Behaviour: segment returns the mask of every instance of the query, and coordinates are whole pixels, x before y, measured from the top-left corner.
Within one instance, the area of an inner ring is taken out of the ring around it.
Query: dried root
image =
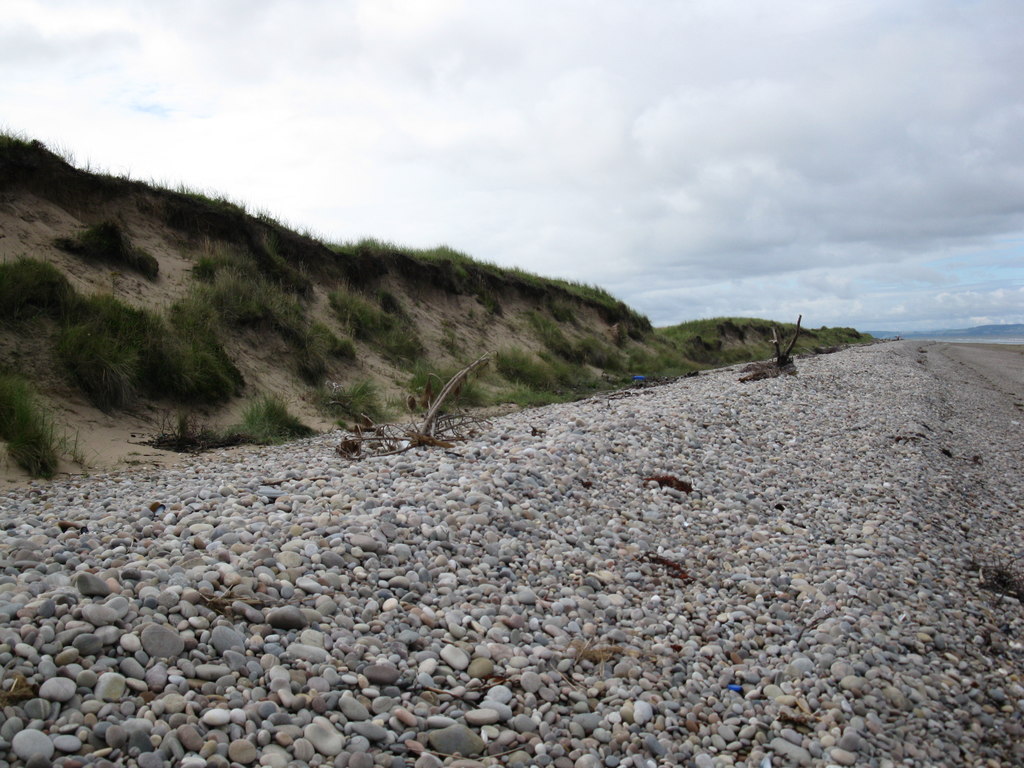
[[[262,606],[263,604],[260,600],[253,598],[233,595],[233,586],[221,594],[215,595],[199,594],[199,599],[205,607],[224,616],[229,616],[233,611],[232,604],[236,602],[241,602],[251,606]]]
[[[1024,603],[1024,571],[1019,567],[1004,563],[983,565],[975,562],[970,565],[977,569],[982,587],[1000,594],[1016,598],[1019,602]]]
[[[641,554],[637,559],[643,561],[656,564],[663,567],[668,574],[681,581],[690,581],[694,578],[678,563],[662,556],[649,552]]]
[[[347,459],[357,459],[366,456],[383,456],[397,454],[416,447],[426,446],[452,448],[456,442],[468,439],[485,420],[463,414],[447,414],[440,410],[448,398],[457,396],[470,375],[489,362],[489,357],[485,355],[456,373],[435,396],[432,382],[428,379],[422,402],[428,410],[421,425],[374,424],[369,421],[358,427],[353,435],[344,439],[336,448],[337,454]],[[416,398],[410,397],[410,407],[417,405]]]
[[[684,493],[689,493],[693,491],[692,484],[686,481],[670,475],[655,475],[643,478],[644,483],[652,481],[663,487],[668,487]]]
[[[792,350],[799,336],[801,328],[802,315],[800,315],[792,338],[784,350],[781,346],[782,342],[778,328],[773,328],[773,334],[772,341],[777,355],[774,360],[751,363],[740,370],[746,374],[739,379],[740,382],[748,382],[772,378],[782,375],[796,375],[796,368],[792,359]]]
[[[6,707],[18,702],[30,699],[35,698],[37,694],[36,690],[21,673],[15,673],[9,678],[5,677],[0,683],[0,706]]]

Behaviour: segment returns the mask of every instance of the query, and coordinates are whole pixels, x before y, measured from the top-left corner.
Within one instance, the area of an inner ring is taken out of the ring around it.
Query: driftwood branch
[[[793,336],[784,352],[780,352],[779,342],[777,339],[777,331],[775,332],[776,364],[781,368],[792,362],[791,355],[792,350],[799,336],[802,318],[802,314],[799,316]]]
[[[441,406],[450,395],[458,392],[469,375],[476,370],[489,362],[489,355],[484,355],[458,372],[450,379],[430,405],[419,433],[432,438],[435,433],[436,423]]]
[[[437,395],[433,397],[433,389],[429,376],[422,401],[428,409],[421,426],[387,424],[377,425],[370,422],[362,427],[356,427],[355,434],[342,440],[336,447],[336,452],[341,456],[348,459],[360,458],[367,455],[382,456],[397,454],[419,446],[431,446],[451,449],[456,441],[466,439],[483,420],[465,414],[444,414],[441,409],[446,400],[458,394],[469,376],[488,362],[490,358],[485,355],[453,375]],[[410,406],[415,405],[416,396],[410,396]]]
[[[793,335],[784,349],[782,347],[782,339],[778,328],[773,326],[772,335],[772,342],[775,348],[775,359],[773,360],[751,363],[743,368],[742,372],[746,374],[739,379],[740,382],[747,382],[776,377],[783,374],[795,375],[796,371],[791,355],[801,330],[802,313],[799,317]]]

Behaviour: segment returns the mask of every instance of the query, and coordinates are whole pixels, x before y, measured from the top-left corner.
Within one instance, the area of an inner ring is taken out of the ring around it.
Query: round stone
[[[184,641],[178,632],[164,625],[151,623],[142,628],[141,639],[142,646],[146,653],[152,657],[161,658],[177,658],[184,650]]]
[[[535,693],[542,687],[543,682],[540,676],[536,672],[529,670],[522,672],[520,680],[520,685],[524,691],[531,693]]]
[[[375,762],[373,757],[370,753],[364,752],[357,752],[349,755],[348,768],[374,768]]]
[[[49,760],[53,756],[55,749],[54,743],[49,736],[36,729],[24,729],[15,734],[11,742],[11,747],[14,753],[21,759],[27,761],[34,757],[41,757],[45,760]]]
[[[100,653],[103,647],[103,642],[97,634],[91,633],[83,633],[76,636],[72,641],[73,647],[77,649],[81,656],[92,656]]]
[[[75,681],[65,677],[53,677],[44,681],[39,688],[39,696],[50,701],[66,702],[75,696],[76,688]]]
[[[289,605],[269,611],[266,617],[268,623],[273,627],[279,629],[302,629],[306,627],[308,623],[302,612],[298,607]]]
[[[75,579],[75,586],[83,596],[104,597],[108,596],[112,591],[109,585],[97,575],[86,572],[80,572]]]
[[[854,753],[838,747],[833,747],[828,753],[833,762],[842,766],[851,766],[856,764],[857,757]]]
[[[392,685],[398,680],[401,674],[400,670],[392,664],[388,663],[378,663],[366,667],[363,672],[369,682],[374,685]]]
[[[641,700],[634,702],[633,710],[633,722],[638,725],[644,725],[652,719],[653,715],[653,709],[650,703]]]
[[[95,627],[101,627],[115,624],[118,620],[118,613],[112,608],[102,604],[89,603],[82,606],[82,614],[83,618]]]
[[[205,711],[201,718],[202,722],[213,727],[218,727],[226,725],[230,722],[231,718],[230,710],[223,708],[216,708]]]
[[[222,654],[228,650],[236,650],[244,652],[245,646],[245,639],[243,635],[233,628],[223,625],[218,625],[211,630],[210,643],[218,653]]]
[[[156,751],[144,751],[136,758],[138,768],[166,768],[167,763],[161,753]],[[184,759],[179,765],[184,766],[185,762]]]
[[[470,677],[478,679],[484,679],[489,677],[493,674],[495,666],[491,659],[482,657],[477,657],[472,660],[468,667],[467,671]]]
[[[361,703],[350,694],[346,694],[339,699],[338,708],[345,716],[349,721],[364,721],[370,719],[370,713],[366,706]]]
[[[246,739],[236,739],[229,744],[228,751],[228,756],[232,761],[244,764],[249,764],[255,761],[257,757],[257,751],[256,746]]]
[[[441,649],[440,654],[441,658],[451,667],[455,670],[465,670],[469,666],[470,660],[468,654],[457,646],[451,645],[447,645]]]
[[[120,699],[124,694],[126,687],[126,679],[123,675],[113,672],[105,672],[99,676],[94,689],[95,696],[99,699],[105,701],[115,701]]]
[[[57,751],[68,753],[76,753],[82,746],[82,742],[78,737],[70,734],[63,734],[52,737],[52,741]]]
[[[497,710],[489,708],[479,708],[467,711],[464,715],[465,722],[470,725],[479,726],[496,723],[500,718]]]
[[[318,716],[313,718],[312,722],[303,729],[303,736],[312,744],[319,754],[330,757],[336,756],[343,751],[345,744],[345,738],[326,717]]]
[[[482,754],[486,747],[485,742],[474,732],[464,725],[455,724],[444,728],[431,731],[428,736],[431,747],[438,752],[448,755],[457,753],[466,757]]]

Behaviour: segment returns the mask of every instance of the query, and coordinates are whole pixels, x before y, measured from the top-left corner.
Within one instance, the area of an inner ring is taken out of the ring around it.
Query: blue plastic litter
[[[742,686],[737,684],[730,684],[726,686],[730,690],[737,692],[742,692]]]
[[[642,382],[646,380],[646,377],[642,375],[635,375],[631,378],[636,382]]]

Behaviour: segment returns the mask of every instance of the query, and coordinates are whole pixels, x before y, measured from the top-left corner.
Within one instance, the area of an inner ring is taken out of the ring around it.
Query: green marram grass
[[[419,360],[413,367],[406,389],[420,401],[429,388],[434,396],[438,395],[451,378],[461,371],[464,365],[434,365],[425,360]],[[480,383],[480,376],[484,374],[478,370],[465,379],[458,391],[446,400],[446,410],[481,407],[491,404],[487,393]]]
[[[214,403],[226,401],[240,390],[243,378],[219,344],[195,318],[173,312],[171,327],[161,316],[126,304],[112,296],[100,294],[79,300],[72,318],[62,327],[57,339],[56,352],[69,376],[96,406],[107,411],[127,407],[140,395],[191,403]]]
[[[385,417],[386,409],[382,404],[377,386],[371,379],[364,379],[344,386],[333,382],[317,389],[317,401],[322,411],[333,418],[337,419],[343,427],[345,419],[356,420],[366,417],[375,422]]]
[[[88,261],[102,263],[125,268],[135,271],[152,281],[157,278],[159,271],[159,262],[150,254],[132,244],[119,225],[114,222],[106,221],[86,228],[72,237],[59,237],[54,241],[57,246]]]
[[[495,368],[502,376],[510,382],[537,392],[553,389],[558,383],[555,373],[548,364],[517,346],[499,350],[494,356]]]
[[[345,329],[356,339],[376,345],[387,360],[409,369],[424,355],[424,348],[413,324],[409,319],[395,296],[385,291],[379,291],[375,301],[349,289],[336,289],[329,294],[328,299],[335,316]]]
[[[728,365],[771,357],[776,353],[771,340],[774,329],[778,329],[784,343],[788,343],[796,329],[795,323],[777,323],[763,319],[735,317],[718,317],[690,321],[673,326],[657,329],[656,337],[669,344],[678,354],[701,367]],[[870,341],[871,337],[850,328],[824,328],[815,329],[801,327],[800,335],[793,350],[794,354],[808,353],[820,348]]]
[[[339,338],[330,328],[319,322],[312,322],[303,328],[299,336],[295,341],[294,348],[299,374],[307,383],[315,384],[321,381],[328,372],[333,360],[353,360],[355,356],[355,348],[351,340]]]
[[[13,461],[33,477],[51,478],[56,471],[59,461],[59,443],[51,416],[35,397],[29,384],[26,380],[12,374],[0,374],[0,436],[7,444],[7,451]]]
[[[546,294],[569,304],[573,299],[597,307],[608,323],[622,323],[630,337],[641,340],[651,331],[650,321],[598,286],[555,278],[545,278],[518,268],[509,268],[475,258],[445,245],[425,249],[406,247],[375,238],[366,238],[355,242],[325,244],[339,254],[376,258],[399,255],[427,264],[441,265],[451,277],[450,289],[477,297],[488,311],[500,315],[501,308],[499,300],[488,287],[491,282],[524,284],[533,288],[540,294]],[[573,310],[564,308],[557,311],[564,316]]]
[[[288,411],[287,405],[283,399],[274,395],[262,395],[250,403],[243,412],[240,424],[232,430],[241,434],[249,441],[259,444],[277,444],[314,435],[315,431],[303,423]]]
[[[54,265],[34,259],[22,258],[12,262],[0,263],[0,321],[13,322],[33,319],[41,316],[59,319],[70,311],[77,301],[76,293],[65,276]]]

